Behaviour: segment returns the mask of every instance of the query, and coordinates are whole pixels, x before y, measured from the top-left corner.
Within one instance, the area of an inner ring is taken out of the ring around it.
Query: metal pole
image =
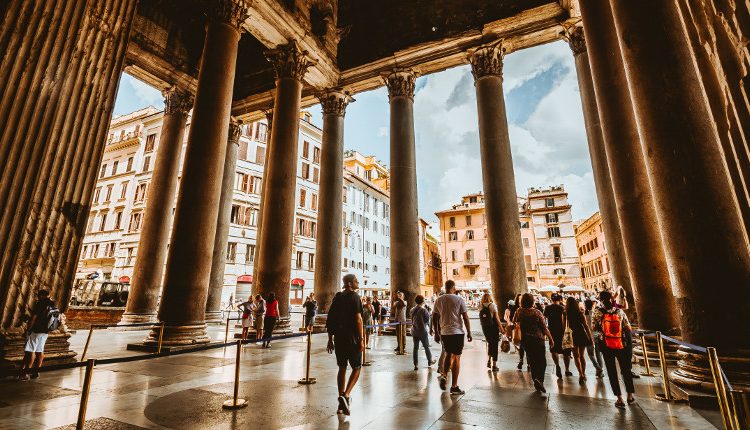
[[[238,398],[239,388],[240,365],[242,345],[242,340],[238,340],[236,343],[236,357],[235,372],[234,387],[233,398],[224,402],[222,406],[223,409],[230,409],[230,410],[243,408],[247,406],[248,402],[244,399]]]
[[[79,412],[76,426],[76,430],[80,430],[84,429],[87,406],[92,376],[95,364],[96,359],[89,359],[86,364],[85,375],[84,381],[81,393],[81,398],[79,408]]]
[[[84,362],[86,357],[88,348],[91,340],[93,331],[94,329],[94,325],[91,325],[89,331],[86,342],[85,343],[84,350],[81,357],[81,362]]]
[[[707,354],[717,396],[723,423],[726,430],[732,430],[733,428],[729,402],[727,391],[716,351],[716,349],[712,347],[707,347]]]
[[[745,430],[750,429],[750,395],[746,392],[732,389],[730,392],[733,420],[736,430]]]
[[[664,390],[664,394],[657,394],[656,397],[658,400],[667,401],[672,401],[674,400],[671,393],[670,386],[669,372],[666,359],[665,354],[661,332],[657,331],[656,336],[658,350],[662,374],[662,379]]]
[[[645,339],[645,335],[641,334],[641,343],[643,354],[644,364],[645,368],[645,372],[640,373],[643,376],[655,376],[655,374],[651,372],[650,367],[650,363],[649,363],[647,347]]]
[[[308,385],[316,383],[316,378],[311,378],[310,375],[311,351],[312,343],[312,331],[308,330],[307,333],[307,341],[306,360],[306,364],[305,377],[297,381],[299,384]]]
[[[161,354],[162,349],[163,333],[164,335],[165,323],[163,322],[162,321],[159,330],[158,343],[157,350],[157,354]]]
[[[365,343],[365,347],[362,353],[362,366],[369,366],[373,363],[367,361],[367,356],[366,351],[369,344],[369,340],[367,336],[367,328],[365,325],[363,328],[363,333],[365,337],[366,342]]]
[[[226,321],[225,338],[224,342],[225,344],[228,343],[229,330],[230,316],[228,316]]]

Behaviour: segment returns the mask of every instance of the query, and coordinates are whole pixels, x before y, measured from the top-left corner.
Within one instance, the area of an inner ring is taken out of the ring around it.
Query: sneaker
[[[567,370],[565,372],[565,376],[572,376],[573,374],[573,373]]]
[[[635,398],[633,397],[631,397],[627,399],[627,403],[630,404],[634,403],[635,402]]]
[[[342,395],[338,397],[339,407],[343,414],[348,415],[350,415],[349,403],[349,399]]]
[[[519,362],[517,366],[517,368],[520,372],[523,368],[523,362]]]
[[[558,366],[556,366],[556,375],[558,379],[562,379],[562,371],[560,367]]]
[[[439,378],[439,383],[441,390],[446,390],[447,386],[447,380],[445,376],[443,375],[442,374]]]
[[[414,368],[415,372],[416,371],[419,369],[417,365],[415,365]]]
[[[35,372],[30,375],[31,380],[32,379],[38,379],[40,375],[38,372]]]
[[[455,387],[451,387],[450,391],[450,395],[463,395],[466,393],[457,386]]]
[[[584,385],[585,384],[586,378],[582,376],[580,376],[579,379],[579,383],[580,385]]]
[[[436,362],[437,361],[433,359],[428,362],[428,367],[434,365]]]
[[[535,378],[533,380],[534,387],[536,391],[542,393],[546,393],[546,390],[543,385],[542,382]]]
[[[21,374],[23,375],[19,375],[18,380],[21,381],[28,381],[30,380],[30,376],[27,374]]]
[[[639,379],[640,377],[640,375],[635,372],[631,371],[631,375],[633,379]]]
[[[601,370],[597,370],[596,374],[596,378],[602,378],[604,377],[604,373],[603,370],[599,369]]]
[[[487,364],[487,368],[491,368],[492,367],[491,360],[492,359],[488,359]]]
[[[499,371],[499,368],[495,365],[493,365],[491,369],[494,373],[495,372]]]

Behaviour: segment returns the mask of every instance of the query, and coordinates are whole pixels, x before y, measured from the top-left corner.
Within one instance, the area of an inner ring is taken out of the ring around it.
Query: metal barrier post
[[[661,332],[657,331],[656,336],[658,351],[662,374],[662,379],[664,390],[664,394],[657,394],[656,397],[658,400],[667,401],[673,401],[674,399],[671,393],[670,386],[669,372],[665,354]]]
[[[365,343],[365,347],[362,353],[362,366],[369,366],[373,363],[367,361],[367,353],[366,355],[367,348],[369,344],[369,340],[367,336],[367,328],[365,325],[363,333],[365,337],[366,342]]]
[[[311,378],[310,375],[311,348],[312,346],[312,331],[307,329],[307,341],[306,360],[306,364],[305,377],[297,381],[299,382],[297,383],[306,385],[315,384],[316,382],[316,378]]]
[[[228,342],[229,330],[230,317],[228,316],[226,321],[225,338],[224,343],[226,343]]]
[[[645,337],[642,333],[641,335],[641,344],[643,352],[645,370],[646,371],[641,373],[642,376],[655,376],[655,374],[651,372],[650,365],[648,357],[648,353],[646,344]]]
[[[158,339],[157,354],[161,354],[163,337],[165,327],[165,323],[161,322]]]
[[[89,331],[86,342],[85,343],[84,350],[81,357],[81,362],[84,362],[91,339],[94,328],[94,325],[91,325]]]
[[[398,348],[397,355],[405,355],[405,348],[404,344],[405,336],[405,326],[403,322],[398,322],[397,328],[396,333],[397,331],[397,342]]]
[[[726,430],[732,430],[733,428],[729,402],[727,391],[722,374],[717,355],[716,349],[712,347],[707,347],[707,353],[710,367],[713,378],[723,423]]]
[[[244,399],[238,399],[239,385],[240,365],[242,345],[242,340],[238,340],[236,344],[237,345],[236,354],[235,376],[234,383],[234,387],[233,398],[224,402],[222,406],[223,409],[230,409],[230,410],[243,408],[247,406],[248,402]]]
[[[96,359],[89,359],[86,364],[85,375],[84,381],[81,393],[81,397],[77,422],[76,426],[76,430],[80,430],[84,429],[85,419],[90,388],[93,371],[95,364]]]
[[[738,390],[730,390],[730,395],[731,401],[733,422],[736,430],[745,430],[750,429],[750,393]]]

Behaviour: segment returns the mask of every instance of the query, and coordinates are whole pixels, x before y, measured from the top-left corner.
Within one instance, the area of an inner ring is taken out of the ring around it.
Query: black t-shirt
[[[381,305],[379,301],[373,301],[372,304],[374,312],[374,317],[376,317],[376,318],[380,315],[380,311]]]
[[[32,309],[32,315],[36,317],[35,323],[31,328],[32,333],[48,333],[47,320],[47,315],[49,306],[54,306],[54,303],[48,298],[44,298],[46,299],[37,300]]]
[[[303,305],[306,311],[306,316],[310,317],[314,316],[316,311],[317,305],[317,301],[315,300],[308,300]]]
[[[360,341],[359,331],[356,316],[358,314],[362,314],[363,308],[360,296],[356,292],[346,290],[336,294],[329,309],[327,320],[327,331],[334,335],[336,343],[340,344],[346,342],[356,346]]]
[[[564,316],[564,306],[557,304],[551,304],[546,307],[544,312],[544,316],[548,319],[548,327],[551,333],[563,333],[564,331],[563,314]]]

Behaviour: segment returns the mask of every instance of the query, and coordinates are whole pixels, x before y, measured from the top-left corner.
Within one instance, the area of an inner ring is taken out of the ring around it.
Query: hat
[[[551,297],[553,301],[557,301],[562,300],[562,296],[558,293],[553,293]]]
[[[508,306],[514,306],[515,304],[514,300],[510,299],[512,300],[510,300],[507,302]]]

